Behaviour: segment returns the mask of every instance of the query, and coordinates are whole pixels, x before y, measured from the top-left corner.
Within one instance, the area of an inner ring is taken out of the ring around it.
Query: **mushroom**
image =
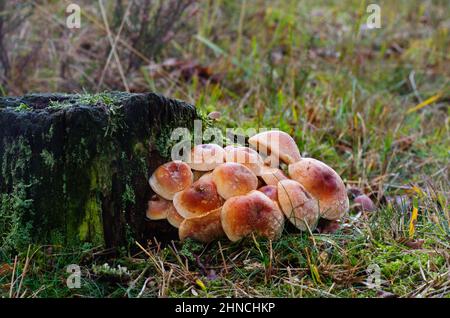
[[[214,169],[212,176],[213,181],[216,185],[218,193],[225,199],[228,199],[234,196],[241,195],[245,194],[253,190],[256,190],[258,185],[258,180],[254,173],[249,169],[245,166],[239,163],[228,162],[221,165]]]
[[[210,171],[220,164],[224,163],[225,152],[223,148],[216,144],[203,144],[199,145],[195,145],[190,154],[189,163],[190,167],[194,170],[203,171]]]
[[[273,185],[266,185],[262,187],[257,190],[263,193],[273,201],[277,202],[278,204],[278,195],[277,186]]]
[[[289,175],[292,179],[297,181],[302,184],[305,189],[314,197],[319,201],[320,215],[322,217],[329,220],[336,220],[345,215],[349,208],[349,201],[344,183],[338,174],[330,167],[324,163],[318,160],[310,158],[303,158],[299,161],[289,165]]]
[[[249,144],[254,148],[258,150],[258,152],[262,152],[266,154],[270,154],[272,163],[273,163],[273,156],[280,159],[288,164],[290,164],[299,161],[301,157],[299,150],[293,138],[288,134],[282,131],[273,130],[260,133],[253,136],[248,140]]]
[[[179,231],[179,237],[181,241],[185,240],[187,238],[191,238],[204,243],[207,243],[220,238],[225,235],[221,224],[221,207],[205,214],[198,216],[186,219],[180,224]]]
[[[166,200],[158,195],[153,195],[150,201],[148,201],[148,207],[146,213],[146,217],[151,220],[159,220],[166,219],[169,211],[172,205],[171,201]]]
[[[182,217],[187,218],[198,216],[221,207],[223,204],[223,200],[219,194],[216,186],[212,179],[211,173],[210,173],[203,176],[197,181],[187,188],[182,191],[175,194],[173,201],[175,207],[177,211]]]
[[[278,200],[282,211],[294,226],[303,231],[310,229],[311,231],[316,227],[319,217],[319,206],[317,200],[310,195],[301,184],[296,181],[287,179],[289,180],[283,180],[278,183]]]
[[[176,210],[173,204],[171,204],[171,206],[169,210],[167,212],[167,220],[173,227],[178,228],[179,228],[181,223],[183,222],[185,218],[182,217]]]
[[[264,194],[258,191],[252,191],[246,195],[236,196],[227,200],[222,208],[221,219],[224,232],[231,241],[236,241],[253,233],[271,239],[275,239],[281,236],[284,224],[284,217],[277,204]]]
[[[250,148],[241,146],[228,146],[224,148],[225,152],[225,162],[232,162],[241,163],[252,171],[256,176],[260,176],[262,171],[262,167],[264,162],[261,156],[254,150]]]
[[[266,184],[269,185],[277,185],[279,181],[288,179],[288,178],[281,169],[268,167],[269,166],[262,166],[262,170],[261,177]]]
[[[162,165],[156,169],[150,178],[149,183],[153,191],[165,199],[172,200],[174,196],[177,192],[181,191],[193,183],[193,175],[190,167],[185,163],[181,161],[172,161]]]

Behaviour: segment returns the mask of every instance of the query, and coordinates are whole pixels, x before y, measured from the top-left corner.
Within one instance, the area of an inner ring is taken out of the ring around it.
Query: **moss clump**
[[[52,153],[50,152],[46,149],[45,149],[41,151],[41,156],[45,165],[52,171],[55,165],[55,159]]]
[[[0,249],[6,252],[13,250],[17,250],[21,248],[25,248],[31,241],[31,232],[32,226],[31,222],[24,221],[26,215],[31,213],[31,211],[33,200],[27,198],[27,191],[28,186],[21,183],[15,185],[12,192],[8,194],[0,194]]]
[[[31,107],[24,103],[20,103],[15,109],[15,111],[20,112],[26,112],[34,110]]]

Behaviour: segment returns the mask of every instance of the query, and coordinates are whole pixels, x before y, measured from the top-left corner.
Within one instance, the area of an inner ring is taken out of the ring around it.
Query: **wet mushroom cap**
[[[251,146],[256,149],[261,153],[261,152],[271,156],[273,161],[274,156],[276,156],[283,161],[288,164],[294,163],[301,159],[300,153],[296,143],[292,137],[288,134],[282,131],[272,130],[274,131],[268,131],[257,134],[251,137],[248,141]]]
[[[271,239],[275,239],[280,237],[284,226],[284,216],[275,202],[261,192],[257,191],[253,191],[245,195],[233,197],[227,200],[222,208],[221,220],[224,231],[228,238],[232,241],[237,241],[253,233],[257,235]]]
[[[153,195],[150,201],[148,201],[148,205],[146,213],[146,217],[151,220],[159,220],[166,219],[167,217],[168,212],[172,206],[172,202],[167,200],[166,200],[158,195]]]
[[[218,192],[215,183],[213,182],[211,174],[207,174],[182,191],[175,194],[173,201],[175,207],[177,211],[182,217],[187,218],[198,216],[221,207],[224,201]]]
[[[167,220],[173,227],[178,228],[179,228],[181,224],[184,220],[185,218],[182,217],[176,210],[173,204],[172,204],[170,208],[167,212]]]
[[[261,175],[262,169],[264,162],[261,156],[254,150],[250,148],[241,146],[228,146],[224,148],[225,152],[225,162],[234,162],[242,164],[248,168],[257,176]]]
[[[342,217],[349,210],[349,201],[344,183],[338,174],[330,167],[321,161],[311,158],[303,158],[299,161],[289,165],[289,175],[292,179],[297,181],[302,184],[305,189],[314,197],[319,201],[320,216],[326,219],[332,220],[336,220]]]
[[[267,185],[277,185],[279,181],[288,179],[288,178],[281,169],[268,167],[269,166],[263,166],[261,176],[260,176]]]
[[[219,195],[225,199],[231,198],[231,197],[245,194],[253,190],[256,190],[258,185],[258,180],[256,176],[252,171],[242,164],[229,162],[230,163],[225,163],[215,168],[212,174],[212,178],[217,188]]]
[[[153,191],[165,199],[172,200],[174,196],[177,192],[181,191],[193,183],[193,174],[190,167],[186,163],[179,161],[172,161],[162,165],[155,170],[150,179],[149,183]]]
[[[200,242],[207,243],[215,240],[225,236],[221,223],[221,208],[217,209],[202,215],[186,219],[180,224],[179,231],[179,237],[181,241],[185,240],[187,238],[191,238]]]
[[[211,171],[217,166],[223,163],[225,159],[225,152],[223,148],[216,144],[202,144],[200,145],[196,145],[192,150],[190,155],[189,162],[190,167],[194,170],[201,171]]]
[[[310,229],[312,231],[317,225],[319,217],[319,205],[316,199],[313,198],[305,189],[301,184],[293,180],[283,180],[278,183],[278,199],[281,209],[290,222],[299,229],[303,231]]]

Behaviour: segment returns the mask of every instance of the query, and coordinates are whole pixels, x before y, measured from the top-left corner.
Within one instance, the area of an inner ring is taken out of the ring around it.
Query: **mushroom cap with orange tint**
[[[231,197],[245,194],[253,190],[256,190],[258,185],[258,180],[255,174],[249,169],[245,166],[239,163],[228,162],[218,166],[214,170],[212,174],[212,178],[217,188],[218,193],[225,199],[231,198]]]
[[[261,153],[262,152],[268,155],[274,156],[278,156],[281,160],[289,164],[296,162],[301,159],[300,153],[296,143],[292,137],[288,134],[282,131],[272,130],[273,131],[268,131],[257,134],[251,137],[248,141],[251,146],[256,149]]]
[[[222,226],[228,238],[232,241],[236,241],[253,233],[257,235],[271,239],[276,239],[280,237],[284,226],[284,216],[275,202],[261,192],[257,191],[252,191],[245,195],[233,197],[227,200],[222,208],[221,218],[222,222]]]
[[[210,171],[214,169],[218,165],[223,163],[225,159],[225,152],[223,148],[216,144],[201,144],[193,147],[189,158],[189,162],[190,167],[194,170],[203,171]]]
[[[267,166],[263,166],[261,176],[260,176],[267,185],[277,185],[279,181],[288,179],[288,178],[281,169],[277,168],[272,168]]]
[[[190,167],[185,163],[181,161],[172,161],[162,165],[156,169],[150,178],[149,183],[153,191],[165,199],[172,200],[175,194],[176,193],[183,190],[187,187],[192,184],[193,180],[193,174]]]
[[[262,157],[254,150],[250,148],[241,146],[228,146],[224,148],[225,152],[225,162],[234,162],[242,164],[248,168],[257,176],[261,175],[262,167],[264,164]]]
[[[292,179],[297,181],[302,184],[305,189],[314,197],[319,201],[320,216],[326,219],[332,220],[336,220],[345,215],[349,208],[349,201],[344,183],[339,175],[330,167],[321,161],[311,158],[303,158],[299,161],[289,165],[289,175]]]
[[[215,184],[210,173],[205,175],[184,190],[175,194],[173,201],[175,207],[177,211],[182,217],[187,218],[198,216],[216,209],[222,206],[224,201],[218,192]]]
[[[299,229],[303,231],[307,230],[308,228],[312,231],[317,225],[319,217],[319,206],[317,200],[310,195],[301,184],[296,181],[287,179],[289,180],[283,180],[278,183],[278,199],[281,209],[291,223]]]
[[[180,224],[179,231],[179,237],[181,241],[185,240],[187,238],[191,238],[200,242],[207,243],[215,240],[225,236],[221,223],[221,208],[217,209],[202,215],[186,219]]]
[[[148,205],[146,213],[146,217],[151,220],[159,220],[166,219],[167,217],[168,212],[171,208],[173,202],[166,200],[158,195],[153,195],[150,201],[148,201]]]
[[[173,227],[178,228],[180,227],[180,225],[184,220],[184,219],[176,210],[173,204],[172,204],[170,208],[167,212],[167,220]]]

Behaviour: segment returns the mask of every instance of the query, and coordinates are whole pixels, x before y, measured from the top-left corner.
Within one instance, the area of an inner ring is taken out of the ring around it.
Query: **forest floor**
[[[149,32],[143,40],[120,26],[128,1],[120,8],[85,3],[81,29],[75,31],[64,28],[64,7],[54,2],[16,8],[15,15],[23,14],[23,21],[3,42],[10,54],[8,79],[0,88],[2,94],[17,95],[33,91],[103,91],[108,90],[155,91],[193,103],[206,114],[212,111],[220,111],[219,128],[280,128],[294,137],[303,156],[317,158],[329,164],[341,175],[348,187],[358,188],[371,197],[378,207],[375,212],[358,213],[353,207],[339,230],[332,234],[286,233],[275,242],[250,238],[233,244],[225,240],[204,245],[191,241],[135,247],[120,252],[120,257],[111,258],[103,247],[86,244],[75,249],[57,246],[32,246],[13,255],[0,251],[0,297],[220,297],[450,297],[450,189],[449,182],[450,22],[448,1],[381,1],[381,29],[367,29],[368,15],[364,1],[278,1],[205,1],[188,8],[178,20],[186,22],[170,32],[152,60],[146,54],[151,49],[144,44],[152,39]],[[66,283],[68,264],[79,264],[81,271],[81,288],[69,289]],[[105,64],[111,49],[108,40],[108,29],[111,36],[123,32],[123,42],[117,43],[118,63],[115,55]],[[101,14],[103,8],[111,26],[106,27]]]

